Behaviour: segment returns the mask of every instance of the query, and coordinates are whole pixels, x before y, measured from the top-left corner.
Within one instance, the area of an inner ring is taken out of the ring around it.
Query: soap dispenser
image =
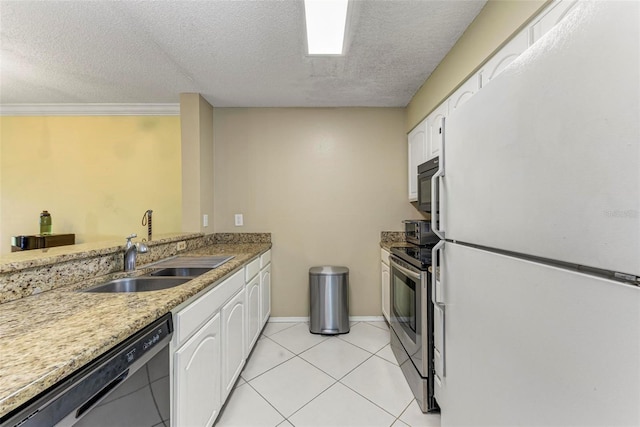
[[[43,235],[48,235],[52,234],[52,218],[50,213],[46,210],[44,210],[40,215],[40,234]]]

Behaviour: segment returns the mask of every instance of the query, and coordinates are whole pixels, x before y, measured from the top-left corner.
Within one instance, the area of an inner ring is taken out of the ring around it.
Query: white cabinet
[[[578,2],[577,0],[556,0],[537,17],[532,22],[529,26],[529,31],[531,44],[535,43],[538,40],[565,17],[568,13]]]
[[[381,297],[382,305],[382,311],[383,315],[388,322],[390,322],[390,277],[389,256],[389,252],[381,248],[381,285],[382,299]]]
[[[245,324],[245,311],[246,307],[245,296],[245,291],[243,287],[222,309],[221,314],[222,356],[222,395],[223,401],[228,396],[232,389],[235,382],[244,366],[246,353],[245,348],[246,333]]]
[[[220,330],[220,315],[218,314],[211,319],[174,354],[174,383],[175,397],[173,406],[175,414],[175,420],[174,425],[183,426],[207,426],[212,425],[222,405],[221,394],[220,357],[221,353]]]
[[[409,201],[417,201],[417,166],[427,160],[427,147],[428,143],[427,136],[427,119],[425,119],[412,130],[408,135],[408,191]]]
[[[247,358],[270,314],[270,290],[271,252],[267,251],[238,271],[174,312],[175,331],[171,343],[171,386],[172,404],[171,423],[177,426],[209,426],[213,424],[244,366]]]
[[[485,87],[489,82],[500,74],[514,60],[529,47],[528,30],[523,30],[490,58],[482,67],[479,72],[480,78],[480,83],[481,87]]]
[[[264,327],[270,315],[271,300],[270,299],[271,291],[270,293],[271,281],[271,264],[269,263],[261,270],[260,275],[260,286],[261,308],[261,327]]]
[[[480,74],[475,74],[461,85],[449,98],[449,114],[453,113],[457,109],[470,99],[480,88]]]
[[[246,335],[247,339],[246,346],[247,356],[260,335],[260,332],[262,328],[261,305],[261,296],[260,275],[256,274],[246,285],[246,300],[247,304],[246,309],[246,327],[247,331]]]
[[[449,100],[447,100],[441,104],[427,117],[428,129],[428,139],[429,143],[428,145],[427,160],[431,159],[440,155],[440,149],[441,151],[443,132],[442,125],[442,121],[448,114]]]

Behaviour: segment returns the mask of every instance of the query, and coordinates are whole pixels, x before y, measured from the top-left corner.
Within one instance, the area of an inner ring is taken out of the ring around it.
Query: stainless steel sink
[[[209,268],[204,268],[182,267],[176,267],[172,268],[165,268],[151,272],[148,276],[169,276],[196,277],[205,273],[212,270]]]
[[[155,277],[144,276],[138,277],[116,279],[93,287],[82,291],[83,292],[106,293],[117,293],[140,292],[156,291],[171,288],[183,284],[191,280],[191,278],[181,277]]]

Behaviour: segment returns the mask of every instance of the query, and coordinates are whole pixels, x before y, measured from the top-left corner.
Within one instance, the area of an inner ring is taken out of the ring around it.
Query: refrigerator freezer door
[[[640,276],[640,2],[579,2],[561,23],[516,59],[503,73],[447,118],[445,153],[446,176],[442,179],[444,192],[442,218],[447,239],[454,240]]]
[[[640,288],[587,275],[446,242],[442,263],[445,282],[446,318],[445,337],[446,376],[437,378],[442,385],[436,383],[436,398],[442,409],[442,426],[599,426],[640,425]]]

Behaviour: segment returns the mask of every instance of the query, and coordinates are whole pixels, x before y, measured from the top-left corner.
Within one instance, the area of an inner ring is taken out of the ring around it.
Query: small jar
[[[43,235],[48,235],[52,234],[52,220],[51,215],[48,211],[44,210],[40,215],[40,234]]]

